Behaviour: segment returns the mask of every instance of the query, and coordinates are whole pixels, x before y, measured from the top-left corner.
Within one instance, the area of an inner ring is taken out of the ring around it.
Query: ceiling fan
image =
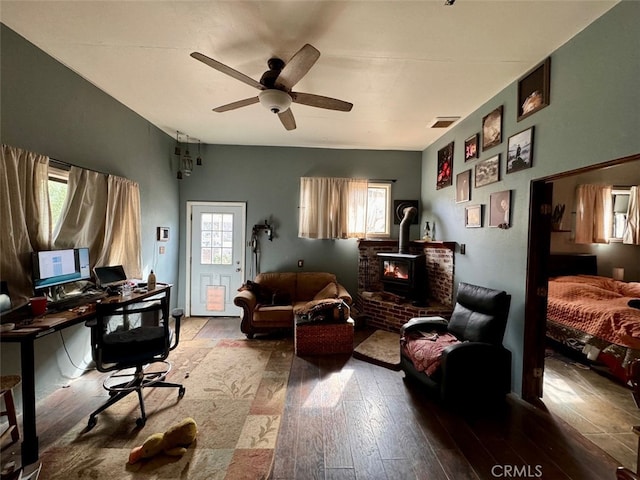
[[[319,108],[348,112],[352,109],[354,104],[333,98],[308,93],[296,92],[291,90],[308,72],[320,56],[320,52],[310,44],[306,44],[286,63],[278,58],[270,58],[267,63],[269,68],[262,76],[259,82],[248,76],[220,62],[198,52],[190,53],[192,57],[219,71],[261,91],[257,96],[244,99],[214,108],[214,112],[224,112],[251,105],[256,103],[260,103],[278,116],[284,127],[288,130],[295,130],[296,122],[290,108],[291,102]]]

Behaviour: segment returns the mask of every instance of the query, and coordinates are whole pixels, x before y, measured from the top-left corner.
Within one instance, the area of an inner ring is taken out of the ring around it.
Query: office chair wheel
[[[136,421],[136,425],[141,428],[145,426],[146,422],[146,419],[144,418],[137,418]]]
[[[97,420],[95,417],[91,416],[90,415],[88,422],[88,429],[92,429],[97,424]]]
[[[184,386],[180,386],[182,387],[179,387],[178,398],[182,398],[185,395],[186,389]]]

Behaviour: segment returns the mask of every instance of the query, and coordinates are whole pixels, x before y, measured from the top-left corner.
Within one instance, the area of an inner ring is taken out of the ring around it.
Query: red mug
[[[44,295],[40,297],[34,297],[30,299],[31,311],[33,316],[36,317],[45,314],[47,306],[47,299]]]

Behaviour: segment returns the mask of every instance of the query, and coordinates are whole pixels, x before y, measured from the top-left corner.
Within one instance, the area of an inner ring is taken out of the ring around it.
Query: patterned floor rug
[[[135,419],[140,415],[135,393],[98,415],[98,424],[87,432],[85,420],[61,437],[58,442],[41,454],[43,469],[40,477],[52,480],[117,479],[155,480],[174,479],[205,480],[267,479],[270,472],[284,404],[293,351],[292,340],[251,340],[199,339],[186,329],[179,346],[170,356],[174,368],[167,379],[186,386],[186,395],[179,401],[176,389],[146,389],[145,398],[148,419],[145,428],[136,428]],[[160,456],[131,465],[127,461],[130,450],[141,443],[152,433],[164,431],[173,424],[188,416],[197,420],[198,437],[183,457]]]
[[[377,330],[368,337],[355,348],[353,355],[356,358],[394,370],[400,370],[400,338],[399,334],[382,330]]]

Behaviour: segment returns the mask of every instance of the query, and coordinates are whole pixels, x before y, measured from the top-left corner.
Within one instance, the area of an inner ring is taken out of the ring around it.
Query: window
[[[612,190],[613,219],[611,236],[609,240],[615,242],[622,241],[624,229],[627,221],[630,195],[630,188],[621,188],[617,187]]]
[[[300,190],[299,228],[298,235],[301,238],[331,239],[346,238],[381,237],[390,236],[390,212],[391,184],[383,182],[370,182],[366,179],[323,177],[301,177]]]
[[[51,217],[52,226],[57,226],[61,216],[68,190],[68,183],[69,171],[50,165],[48,169],[48,188]]]
[[[391,183],[385,183],[369,182],[367,192],[367,211],[366,232],[367,236],[378,237],[390,237],[390,213]]]

